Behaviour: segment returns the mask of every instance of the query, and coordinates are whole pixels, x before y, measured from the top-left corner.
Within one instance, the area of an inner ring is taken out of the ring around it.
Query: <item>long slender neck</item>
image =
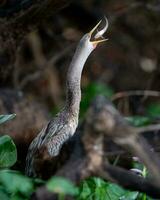
[[[92,50],[81,44],[81,42],[80,42],[77,48],[75,53],[68,70],[67,75],[66,85],[67,89],[66,107],[74,114],[78,115],[79,113],[79,108],[81,97],[81,77],[83,68],[86,61]]]

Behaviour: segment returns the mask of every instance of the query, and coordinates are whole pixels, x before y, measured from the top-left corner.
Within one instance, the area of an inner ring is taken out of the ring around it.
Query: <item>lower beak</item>
[[[109,39],[99,39],[101,40],[92,41],[90,42],[94,45],[96,45],[103,42],[107,41]]]

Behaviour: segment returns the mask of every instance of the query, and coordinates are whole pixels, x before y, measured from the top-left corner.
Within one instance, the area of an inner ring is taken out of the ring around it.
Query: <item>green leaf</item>
[[[46,185],[48,190],[52,192],[59,193],[57,194],[73,195],[73,196],[78,194],[78,190],[77,187],[74,186],[70,181],[65,179],[61,177],[54,177],[52,178],[48,181]]]
[[[29,200],[28,197],[23,197],[25,196],[18,194],[20,193],[18,193],[11,195],[11,196],[10,200]]]
[[[137,200],[157,200],[155,199],[154,199],[146,195],[147,194],[140,193],[138,196]]]
[[[81,111],[80,115],[83,116],[83,115],[86,111],[89,106],[91,101],[95,96],[99,95],[103,95],[110,98],[114,93],[112,89],[112,88],[108,87],[110,86],[104,85],[106,84],[92,82],[92,83],[87,86],[84,90],[82,97],[81,103],[81,107],[80,111]]]
[[[39,178],[35,178],[34,177],[33,182],[35,186],[40,186],[45,184],[47,182]]]
[[[5,135],[7,136],[4,136],[0,137],[0,168],[4,168],[11,167],[17,160],[17,152],[16,147],[13,141],[10,136]]]
[[[28,178],[29,177],[24,176],[17,172],[9,170],[1,170],[0,173],[0,185],[2,185],[7,191],[13,195],[20,193],[26,196],[27,197],[29,197],[33,191],[33,186],[32,179]]]
[[[77,199],[80,200],[84,200],[88,199],[90,200],[94,199],[99,200],[106,200],[107,196],[106,190],[108,185],[108,183],[107,183],[101,179],[99,178],[93,177],[91,178],[90,178],[86,180],[81,183],[79,191],[79,195]]]
[[[107,200],[111,200],[109,199],[116,200],[120,200],[118,199],[125,200],[136,200],[137,197],[139,193],[137,192],[131,192],[127,190],[126,190],[119,186],[115,184],[110,183],[107,188],[107,194],[108,198],[105,199]]]
[[[15,118],[16,114],[10,114],[8,115],[0,115],[0,124],[4,123],[14,118]]]
[[[160,103],[153,103],[155,104],[151,103],[147,108],[147,114],[153,117],[160,117]]]
[[[135,161],[131,164],[133,165],[132,168],[138,169],[142,171],[143,171],[144,165],[142,163],[138,162],[135,162]]]
[[[96,187],[101,187],[108,186],[108,184],[103,180],[100,178],[95,177],[91,178],[91,183],[93,180],[93,184],[94,183]]]
[[[107,198],[106,188],[101,187],[97,187],[96,189],[95,187],[95,191],[94,196],[96,200],[106,200]]]
[[[144,116],[133,116],[129,117],[124,118],[132,125],[138,127],[151,124],[152,123],[152,119],[150,117]]]
[[[79,192],[80,192],[78,198],[79,200],[82,199],[83,200],[84,199],[88,199],[89,197],[92,193],[92,191],[87,182],[88,181],[83,181],[83,183],[81,184]]]
[[[119,186],[115,184],[110,183],[107,188],[107,196],[108,196],[107,200],[113,199],[111,200],[117,200],[122,197],[125,193],[124,189]]]
[[[85,199],[94,200],[121,200],[119,199],[128,200],[136,200],[139,193],[137,192],[131,192],[122,188],[123,187],[118,186],[118,185],[106,182],[99,178],[94,178],[96,177],[92,178],[91,178],[82,182],[80,187],[79,194],[77,200],[87,200]]]
[[[10,200],[9,195],[10,194],[7,194],[4,188],[0,186],[0,198],[3,200]]]
[[[123,200],[136,200],[138,196],[139,192],[129,192],[131,191],[127,192],[122,196],[121,197],[120,199]]]

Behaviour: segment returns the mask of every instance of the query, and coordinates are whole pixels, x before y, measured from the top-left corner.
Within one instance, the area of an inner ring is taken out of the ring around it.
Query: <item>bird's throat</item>
[[[81,81],[82,71],[85,63],[87,59],[91,52],[90,48],[89,50],[85,45],[78,45],[78,46],[75,53],[71,63],[68,70],[67,75],[66,85],[67,89],[67,93],[66,106],[74,113],[79,113],[79,109],[81,98]]]

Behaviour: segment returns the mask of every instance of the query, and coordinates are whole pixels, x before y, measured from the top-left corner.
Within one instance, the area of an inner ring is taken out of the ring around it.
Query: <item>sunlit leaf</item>
[[[140,192],[131,192],[122,188],[123,187],[118,186],[118,185],[106,182],[99,178],[95,178],[95,177],[84,181],[81,183],[79,196],[78,196],[77,200],[87,200],[85,199],[94,200],[121,200],[119,199],[126,200],[136,200],[139,193]]]
[[[0,115],[0,124],[4,123],[12,119],[17,115],[15,114],[10,114],[8,115]]]
[[[52,192],[58,193],[59,194],[72,195],[76,195],[78,194],[78,190],[77,187],[74,186],[70,181],[65,179],[61,177],[54,177],[52,178],[48,181],[46,185],[48,190]]]
[[[93,193],[96,200],[106,200],[107,198],[106,188],[100,187],[96,187],[95,190],[95,192]]]
[[[16,147],[13,141],[10,136],[4,135],[6,136],[1,136],[0,139],[0,168],[2,168],[11,167],[17,160],[17,152]]]
[[[88,185],[86,181],[84,181],[80,188],[80,193],[78,199],[88,199],[89,197],[92,193],[92,191]]]
[[[153,117],[160,117],[160,103],[155,103],[153,104],[154,103],[150,104],[147,108],[147,114]]]
[[[105,200],[110,200],[110,199],[114,200],[118,200],[120,198],[124,195],[126,191],[119,186],[115,184],[110,183],[107,188],[107,192],[106,190],[107,194],[107,197],[109,197]]]
[[[138,127],[148,125],[152,123],[152,119],[150,117],[144,116],[133,116],[129,117],[124,118],[132,125]]]
[[[17,172],[9,170],[1,170],[0,173],[0,185],[4,186],[4,187],[8,192],[13,194],[20,193],[29,197],[33,191],[33,184],[31,179],[25,176],[24,176]]]

